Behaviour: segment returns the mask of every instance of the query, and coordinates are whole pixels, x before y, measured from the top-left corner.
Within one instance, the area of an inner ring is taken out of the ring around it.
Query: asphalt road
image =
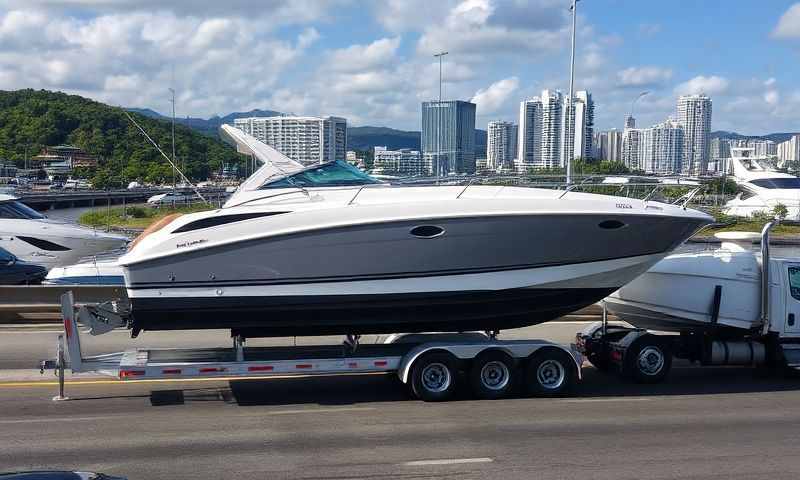
[[[435,405],[410,399],[404,387],[387,375],[286,379],[228,382],[87,383],[67,385],[72,401],[51,402],[54,386],[29,383],[0,383],[0,471],[39,468],[81,468],[140,479],[393,478],[596,478],[603,479],[726,478],[798,478],[800,471],[796,450],[800,429],[800,379],[754,376],[750,370],[739,368],[700,368],[677,366],[668,384],[653,386],[630,385],[586,367],[584,380],[571,398],[548,399],[517,398],[497,401],[475,401],[462,394],[461,400]],[[553,324],[547,328],[555,340],[569,339],[577,328],[569,324]],[[0,343],[4,348],[10,339],[2,333]]]

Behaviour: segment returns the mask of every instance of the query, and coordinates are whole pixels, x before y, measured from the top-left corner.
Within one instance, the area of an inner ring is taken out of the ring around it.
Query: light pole
[[[567,107],[568,117],[566,120],[565,124],[569,125],[569,117],[570,113],[574,118],[574,109],[573,100],[575,57],[576,31],[576,18],[577,2],[580,0],[572,0],[572,4],[570,8],[572,15],[571,53],[570,78],[569,94],[567,100]],[[571,171],[573,151],[571,155],[566,155],[565,167],[566,171],[566,180],[567,186],[571,184],[572,178]],[[575,125],[575,119],[573,118],[571,127],[574,135]],[[574,137],[573,139],[573,147],[574,145]],[[565,144],[562,148],[566,148]]]
[[[633,118],[635,105],[638,101],[638,100],[647,95],[651,92],[648,91],[643,91],[633,100],[631,104],[630,117]]]
[[[175,90],[172,88],[168,88],[172,95],[172,101],[171,99],[172,107],[172,152],[173,174],[173,191],[176,187],[176,174],[175,169],[177,168],[175,162],[176,158],[175,149]]]
[[[436,172],[437,180],[441,175],[441,161],[440,157],[441,153],[441,113],[442,91],[442,57],[448,54],[450,52],[444,51],[434,54],[434,57],[438,58],[439,64],[439,94],[436,112],[437,112],[437,120],[436,141],[437,145],[436,150]]]

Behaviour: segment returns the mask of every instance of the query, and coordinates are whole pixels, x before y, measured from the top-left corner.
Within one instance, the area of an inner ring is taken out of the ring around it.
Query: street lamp
[[[437,145],[436,150],[436,174],[437,178],[441,176],[441,162],[440,158],[441,152],[441,113],[442,91],[442,57],[448,54],[450,52],[443,51],[433,55],[439,62],[439,94],[436,112],[437,112],[437,126],[436,141]]]
[[[631,118],[633,118],[635,105],[638,101],[638,100],[647,95],[651,92],[647,91],[643,91],[632,101],[631,106],[630,114]]]
[[[172,105],[172,146],[173,180],[173,192],[176,187],[176,169],[177,169],[175,161],[176,161],[175,146],[175,90],[172,88],[168,88],[172,95],[171,101]]]
[[[570,8],[572,15],[571,55],[570,74],[570,80],[569,93],[567,101],[567,107],[568,117],[571,111],[574,118],[574,110],[573,100],[575,57],[576,31],[576,18],[577,2],[580,0],[572,0],[572,4]],[[566,183],[570,186],[572,178],[571,172],[572,162],[572,155],[565,155]],[[572,125],[573,135],[574,137],[575,124],[575,119],[573,118]],[[566,120],[565,125],[569,125],[569,116]],[[566,144],[561,147],[566,149]],[[574,145],[574,138],[573,139],[573,147]]]

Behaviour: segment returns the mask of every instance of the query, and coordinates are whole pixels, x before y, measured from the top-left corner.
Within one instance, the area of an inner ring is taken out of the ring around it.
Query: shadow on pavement
[[[151,392],[151,404],[157,406],[217,401],[245,406],[306,404],[329,405],[352,405],[361,403],[402,401],[412,399],[408,389],[392,374],[379,375],[351,375],[230,381],[229,388],[216,388],[185,390],[161,390]],[[653,385],[636,384],[624,380],[614,373],[604,373],[588,366],[584,371],[584,377],[570,396],[578,398],[627,397],[643,396],[725,394],[794,391],[800,390],[800,378],[774,374],[761,377],[755,369],[740,367],[676,367],[665,383]],[[472,399],[466,388],[461,388],[456,400]]]

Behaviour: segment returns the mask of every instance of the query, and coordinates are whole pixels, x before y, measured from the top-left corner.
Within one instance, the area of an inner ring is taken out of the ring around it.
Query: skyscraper
[[[423,155],[427,161],[431,162],[433,174],[444,175],[452,173],[457,174],[475,172],[475,124],[476,104],[458,100],[422,102],[422,127],[421,140]]]
[[[563,125],[561,131],[561,153],[560,164],[565,167],[567,158],[589,158],[592,153],[592,140],[594,116],[594,105],[591,95],[586,91],[577,91],[572,101],[573,105],[571,109],[564,101]]]
[[[625,117],[624,128],[627,129],[631,129],[636,127],[636,123],[635,119],[632,115],[628,115]]]
[[[680,96],[677,103],[678,123],[684,128],[684,140],[682,172],[700,175],[706,174],[710,153],[710,140],[712,109],[712,103],[710,98],[703,94],[698,95],[688,95]]]
[[[640,160],[640,138],[641,130],[633,128],[624,129],[622,141],[622,161],[629,169],[636,170],[641,169]]]
[[[560,91],[543,90],[541,97],[542,110],[541,135],[541,156],[540,167],[549,168],[553,168],[561,166],[562,121],[563,107],[563,98]]]
[[[781,162],[792,161],[796,161],[800,160],[800,134],[795,134],[788,140],[777,145],[777,154],[778,158]]]
[[[488,123],[487,136],[487,167],[491,170],[506,170],[514,168],[514,160],[516,155],[517,137],[517,126],[511,122],[499,121],[493,121]]]
[[[683,158],[684,129],[678,124],[670,119],[665,122],[648,128],[640,129],[639,148],[639,168],[649,174],[674,174],[680,172]],[[630,128],[629,132],[634,130]]]
[[[518,141],[517,154],[517,168],[523,172],[528,169],[541,166],[542,122],[542,103],[537,96],[529,100],[522,101],[520,105],[519,116]]]
[[[255,117],[234,119],[234,126],[272,147],[292,159],[305,164],[321,163],[336,160],[346,161],[347,139],[347,130],[346,119],[338,117],[322,117],[275,116],[273,117]]]
[[[596,155],[599,160],[606,160],[614,162],[622,162],[622,132],[616,129],[611,129],[613,130],[598,133],[598,138],[597,151]]]

